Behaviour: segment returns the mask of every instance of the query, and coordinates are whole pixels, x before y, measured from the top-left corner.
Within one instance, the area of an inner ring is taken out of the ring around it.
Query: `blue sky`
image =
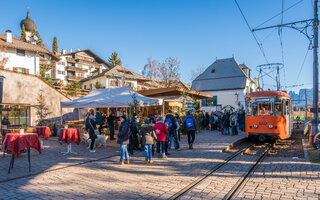
[[[66,0],[47,1],[43,0],[27,0],[23,1],[11,0],[1,2],[0,22],[0,32],[3,33],[8,29],[12,30],[14,35],[20,36],[20,21],[25,18],[27,6],[30,8],[30,17],[36,22],[37,28],[46,45],[51,48],[53,36],[57,36],[59,49],[75,50],[89,48],[106,60],[114,51],[118,52],[124,67],[139,72],[147,62],[147,58],[151,56],[161,62],[170,56],[178,57],[181,64],[180,68],[183,81],[190,82],[191,71],[199,67],[207,67],[217,59],[226,58],[234,56],[237,61],[245,64],[252,69],[252,78],[258,75],[255,69],[257,65],[265,64],[266,62],[233,0],[124,0],[110,1],[80,0],[76,1]],[[282,85],[306,84],[300,88],[312,88],[312,51],[309,52],[297,82],[297,78],[309,44],[305,36],[294,30],[286,28],[283,32],[283,39],[285,70],[280,71]],[[241,7],[250,25],[254,28],[268,19],[281,12],[281,0],[237,0]],[[277,30],[269,30],[257,32],[258,39],[262,42],[268,62],[282,62],[281,49]],[[284,22],[289,22],[313,18],[312,0],[304,0],[296,6],[284,13]],[[274,87],[275,81],[265,78],[265,89]],[[287,8],[300,0],[284,0],[284,7]],[[263,25],[267,26],[280,23],[280,16]],[[296,90],[299,88],[289,88],[289,90]]]

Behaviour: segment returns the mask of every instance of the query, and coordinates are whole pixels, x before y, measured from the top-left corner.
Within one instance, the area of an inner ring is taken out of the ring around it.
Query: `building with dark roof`
[[[257,88],[257,81],[250,79],[250,69],[244,64],[240,64],[233,58],[228,58],[224,59],[218,59],[212,64],[201,74],[193,81],[191,89],[203,92],[217,96],[217,104],[224,106],[230,105],[235,108],[239,108],[245,105],[244,99],[245,95],[256,90]],[[212,105],[213,100],[210,100],[202,102],[203,109],[209,111],[215,110]]]

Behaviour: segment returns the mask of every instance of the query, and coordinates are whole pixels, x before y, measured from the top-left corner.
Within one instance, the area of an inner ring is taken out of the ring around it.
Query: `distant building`
[[[191,89],[207,93],[216,96],[217,100],[217,104],[224,106],[231,106],[237,109],[245,106],[245,95],[252,92],[256,91],[257,87],[257,81],[250,78],[250,69],[244,64],[238,64],[234,58],[229,58],[225,59],[218,59],[212,64],[201,74],[193,81]],[[202,109],[208,111],[216,111],[216,109],[213,105],[213,99],[209,99],[205,100],[202,100]]]
[[[146,83],[151,80],[150,79],[143,76],[125,68],[121,66],[118,65],[104,70],[100,73],[98,73],[98,71],[91,76],[81,80],[82,89],[90,89],[88,90],[96,89],[95,86],[98,82],[104,88],[111,88],[127,86],[131,86],[133,89],[138,90],[145,88],[150,88],[144,85]]]
[[[49,67],[53,67],[55,62],[59,61],[59,57],[58,57],[45,48],[41,46],[22,41],[16,38],[12,38],[12,32],[8,29],[5,34],[0,34],[0,56],[2,60],[5,59],[6,61],[0,68],[17,72],[35,75],[40,75],[40,65],[45,64],[49,65]]]
[[[56,63],[53,72],[53,79],[58,82],[62,85],[67,85],[68,82],[72,81],[81,80],[87,78],[92,75],[93,72],[101,72],[106,69],[110,68],[110,64],[89,49],[83,49],[85,50],[80,50],[72,52],[67,53],[63,49],[60,56],[59,54],[60,61]]]

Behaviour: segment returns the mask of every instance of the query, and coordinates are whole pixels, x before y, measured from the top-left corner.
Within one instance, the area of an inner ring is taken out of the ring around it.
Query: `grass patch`
[[[320,151],[312,148],[310,148],[308,149],[308,153],[310,161],[310,162],[315,163],[320,163]]]

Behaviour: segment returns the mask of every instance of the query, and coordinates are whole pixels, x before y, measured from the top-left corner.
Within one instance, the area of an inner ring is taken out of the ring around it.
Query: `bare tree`
[[[194,80],[201,74],[205,71],[205,68],[202,66],[197,67],[194,71],[193,69],[191,72],[190,80],[192,84],[193,79]]]
[[[151,79],[158,79],[159,75],[159,73],[158,69],[160,65],[160,63],[156,60],[152,60],[152,57],[150,56],[147,63],[144,67],[142,71],[142,74],[147,77]]]
[[[180,80],[180,63],[177,58],[172,57],[168,57],[159,67],[158,72],[159,70],[159,80],[163,82],[165,87],[169,87]]]

